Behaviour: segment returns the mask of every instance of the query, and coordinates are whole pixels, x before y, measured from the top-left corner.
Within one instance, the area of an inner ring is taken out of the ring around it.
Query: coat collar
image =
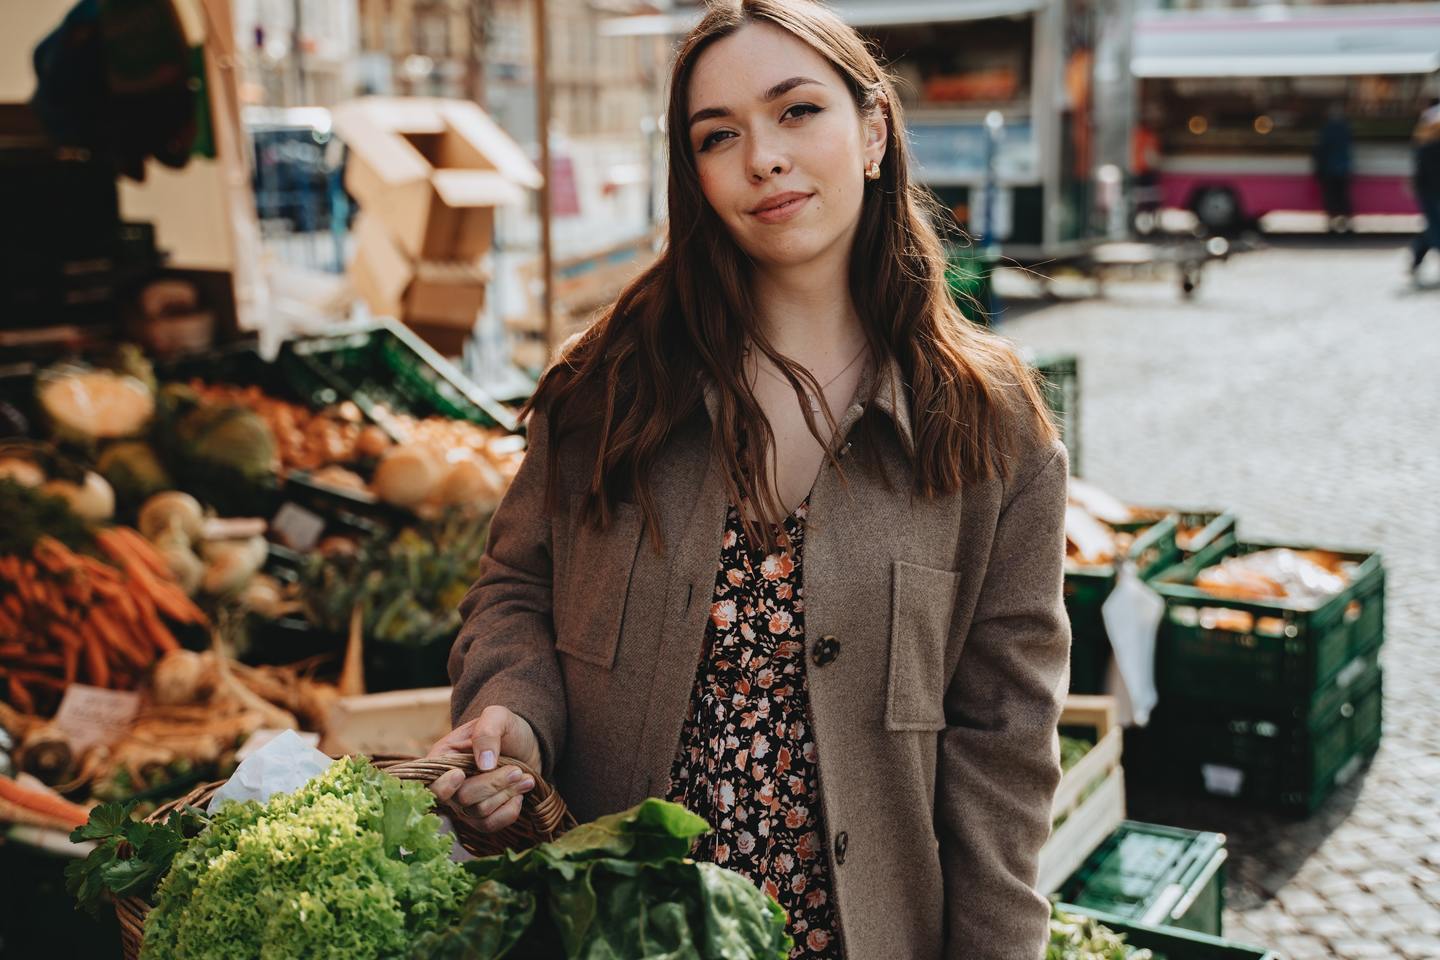
[[[844,438],[864,413],[863,398],[868,397],[877,376],[879,380],[875,394],[874,405],[891,419],[907,454],[913,456],[914,444],[910,404],[906,393],[903,373],[897,359],[893,355],[886,358],[877,372],[875,363],[868,363],[857,387],[855,398],[838,422],[837,437]],[[703,388],[705,407],[712,423],[717,419],[719,411],[718,389],[707,375]]]

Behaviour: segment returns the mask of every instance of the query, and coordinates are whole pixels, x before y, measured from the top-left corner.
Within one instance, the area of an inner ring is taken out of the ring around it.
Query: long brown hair
[[[593,427],[598,442],[586,490],[585,514],[603,528],[618,500],[634,498],[658,539],[650,473],[670,433],[703,402],[702,383],[713,382],[720,404],[711,435],[732,503],[748,502],[763,540],[787,512],[773,490],[769,467],[773,433],[742,372],[745,343],[752,342],[786,374],[803,402],[805,388],[819,394],[819,385],[806,369],[778,354],[757,323],[749,260],[704,198],[687,133],[688,87],[697,60],[712,43],[755,21],[775,25],[817,50],[845,80],[861,116],[884,110],[890,134],[878,181],[867,183],[850,263],[848,286],[875,362],[898,359],[912,410],[914,489],[922,495],[950,494],[966,483],[1008,474],[1008,462],[1024,437],[1056,435],[1033,375],[1005,341],[967,320],[951,299],[944,277],[945,251],[930,218],[939,211],[930,193],[912,183],[904,119],[890,79],[857,33],[829,9],[811,0],[732,0],[714,3],[679,48],[671,76],[668,112],[668,241],[659,256],[545,373],[523,413],[542,411],[550,424],[549,502],[555,505],[561,435]],[[821,440],[817,424],[807,412],[812,433]]]

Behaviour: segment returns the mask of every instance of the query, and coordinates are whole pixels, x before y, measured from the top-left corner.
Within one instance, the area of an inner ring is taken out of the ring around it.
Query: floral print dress
[[[694,855],[742,873],[759,885],[786,910],[794,943],[791,960],[840,957],[818,789],[816,749],[811,727],[805,667],[804,612],[801,562],[808,497],[785,521],[774,553],[762,554],[749,546],[737,508],[730,506],[706,636],[706,653],[697,672],[691,707],[672,769],[668,798],[703,816],[716,830],[698,841]]]

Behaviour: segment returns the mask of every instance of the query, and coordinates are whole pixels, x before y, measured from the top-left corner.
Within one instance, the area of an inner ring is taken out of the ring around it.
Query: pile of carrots
[[[98,530],[94,540],[104,558],[74,552],[54,537],[39,537],[30,557],[0,556],[0,676],[12,707],[27,713],[51,712],[68,684],[78,681],[102,687],[130,689],[159,656],[180,646],[168,622],[208,626],[208,618],[184,593],[153,546],[134,529],[118,526]]]

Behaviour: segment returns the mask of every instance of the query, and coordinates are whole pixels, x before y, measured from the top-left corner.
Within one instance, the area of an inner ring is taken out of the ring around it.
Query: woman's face
[[[839,251],[847,260],[860,214],[865,186],[864,168],[884,156],[887,127],[881,112],[862,120],[843,78],[816,50],[776,26],[753,22],[706,48],[693,69],[688,92],[689,139],[704,195],[741,249],[762,265],[799,266]]]

